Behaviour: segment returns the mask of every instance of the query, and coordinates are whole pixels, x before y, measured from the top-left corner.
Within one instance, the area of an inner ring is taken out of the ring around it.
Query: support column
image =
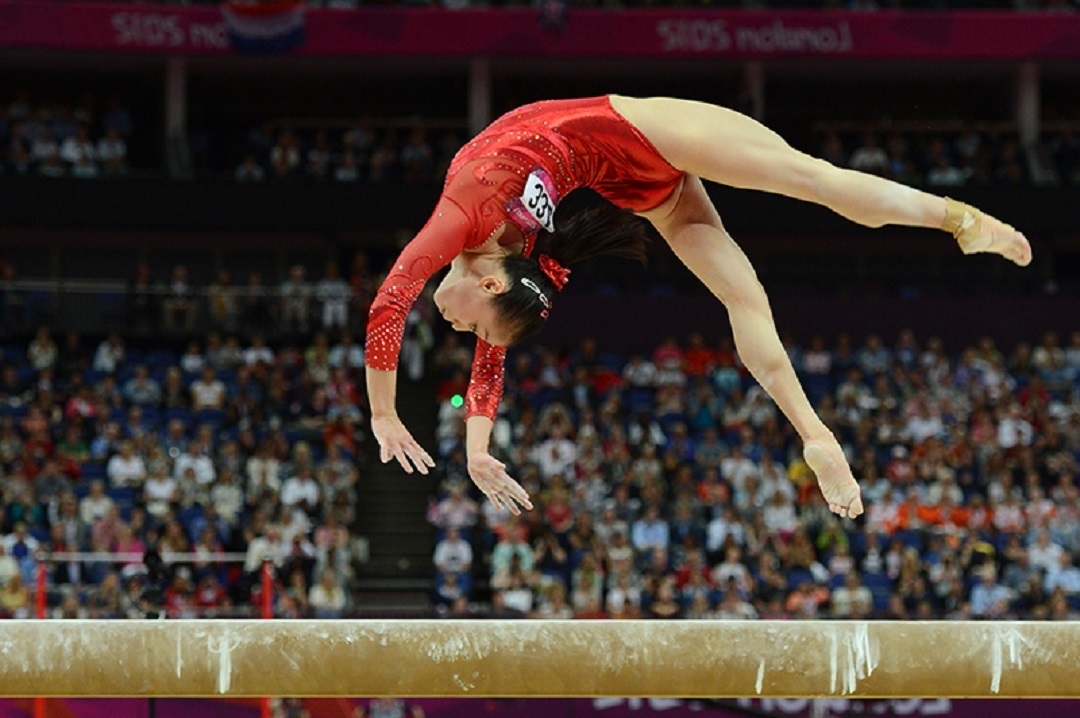
[[[468,90],[468,127],[470,136],[474,136],[484,129],[492,120],[492,94],[491,67],[490,60],[483,58],[475,58],[470,61],[469,67]]]
[[[191,168],[187,148],[187,68],[186,57],[168,57],[166,61],[164,94],[165,110],[165,141],[164,154],[167,166],[171,175],[175,176],[189,173]]]
[[[765,114],[765,74],[763,61],[758,60],[746,62],[744,72],[744,80],[749,97],[752,102],[754,118],[763,122]]]
[[[1038,63],[1031,61],[1021,63],[1018,70],[1015,111],[1015,116],[1021,145],[1027,147],[1037,143],[1040,135],[1041,121],[1040,71]]]

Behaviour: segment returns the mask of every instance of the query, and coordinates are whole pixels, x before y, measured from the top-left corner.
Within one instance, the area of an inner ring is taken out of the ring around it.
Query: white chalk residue
[[[183,659],[182,656],[182,642],[183,632],[180,625],[178,623],[176,632],[177,636],[176,653],[176,674],[179,680],[182,676]]]
[[[229,631],[224,631],[217,642],[217,649],[214,648],[212,636],[208,637],[208,652],[219,655],[218,680],[218,694],[225,694],[230,690],[232,669],[231,660],[232,650],[237,647],[238,642],[233,642]]]
[[[760,695],[762,693],[764,673],[765,673],[765,659],[761,657],[756,675],[755,688],[756,694]]]
[[[1000,684],[1003,667],[1002,645],[999,636],[995,636],[993,642],[991,649],[991,682],[990,689],[992,693],[997,694],[1000,689]]]
[[[829,637],[830,641],[830,683],[829,694],[835,694],[837,687],[838,661],[838,639],[836,634],[832,633]]]
[[[467,682],[460,677],[460,675],[455,673],[452,678],[457,685],[465,692],[467,692],[476,687],[475,685]]]
[[[859,680],[869,677],[877,667],[880,656],[876,644],[871,643],[867,622],[856,623],[838,626],[829,633],[830,671],[830,694],[837,694],[838,678],[840,695],[847,695],[855,692]]]
[[[445,631],[437,638],[431,639],[426,648],[426,655],[436,663],[455,662],[473,659],[482,659],[488,656],[499,647],[496,642],[492,640],[491,636],[481,632],[462,632],[456,633]],[[426,634],[419,633],[414,637],[419,641],[428,642]],[[519,640],[518,651],[524,650],[524,643]],[[505,642],[502,647],[507,648]]]
[[[870,641],[868,624],[864,622],[856,624],[855,635],[856,658],[863,670],[858,677],[863,678],[870,677],[877,666],[878,656],[874,655]]]
[[[1004,624],[993,628],[994,633],[991,649],[991,680],[990,691],[995,694],[999,694],[1002,675],[1005,667],[1005,651],[1007,646],[1009,655],[1008,659],[1010,668],[1023,669],[1023,657],[1021,651],[1021,645],[1026,644],[1027,640],[1014,625]]]

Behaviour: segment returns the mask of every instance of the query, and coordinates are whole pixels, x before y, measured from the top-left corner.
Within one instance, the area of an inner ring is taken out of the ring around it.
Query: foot
[[[863,513],[860,489],[851,472],[850,468],[841,448],[832,436],[827,439],[817,439],[809,441],[805,444],[803,454],[804,458],[817,477],[820,489],[831,511],[842,517],[854,518]]]
[[[1031,263],[1032,255],[1030,244],[1024,235],[1011,226],[968,205],[947,198],[947,213],[942,228],[952,233],[964,254],[985,253],[993,253],[998,254],[1021,266],[1026,266]]]

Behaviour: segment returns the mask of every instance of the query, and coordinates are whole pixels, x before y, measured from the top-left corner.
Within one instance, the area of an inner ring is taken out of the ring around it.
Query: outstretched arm
[[[397,416],[395,401],[398,359],[407,315],[428,280],[462,251],[471,236],[471,228],[464,214],[455,203],[443,198],[430,219],[395,261],[378,291],[369,314],[365,357],[367,389],[372,415],[372,430],[380,446],[380,458],[385,463],[395,458],[408,474],[415,469],[424,474],[434,465],[433,460],[413,438]]]
[[[497,508],[507,507],[514,515],[519,513],[519,505],[527,509],[532,508],[527,492],[506,473],[506,465],[489,454],[490,438],[503,390],[503,380],[506,348],[492,345],[478,337],[466,399],[466,448],[468,471],[473,481]]]
[[[397,370],[384,371],[368,366],[366,370],[366,380],[371,410],[371,428],[380,448],[380,459],[384,464],[394,458],[406,472],[411,474],[415,470],[422,474],[428,474],[428,469],[435,466],[434,460],[411,435],[398,416],[395,403]]]

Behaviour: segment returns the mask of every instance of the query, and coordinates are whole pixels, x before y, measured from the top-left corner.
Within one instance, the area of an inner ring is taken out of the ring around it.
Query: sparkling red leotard
[[[526,237],[524,254],[531,255],[537,228],[514,213],[514,203],[522,196],[527,178],[538,168],[549,176],[555,202],[576,188],[589,187],[616,205],[635,211],[646,211],[663,203],[678,186],[684,173],[671,166],[636,128],[615,111],[607,96],[542,102],[524,106],[499,118],[458,152],[449,168],[441,197],[430,219],[400,255],[379,290],[371,308],[368,323],[366,361],[373,369],[394,370],[397,364],[406,316],[428,279],[464,250],[480,247],[508,221],[519,225]],[[505,348],[493,346],[478,338],[466,400],[466,416],[483,415],[494,419],[502,393]]]

